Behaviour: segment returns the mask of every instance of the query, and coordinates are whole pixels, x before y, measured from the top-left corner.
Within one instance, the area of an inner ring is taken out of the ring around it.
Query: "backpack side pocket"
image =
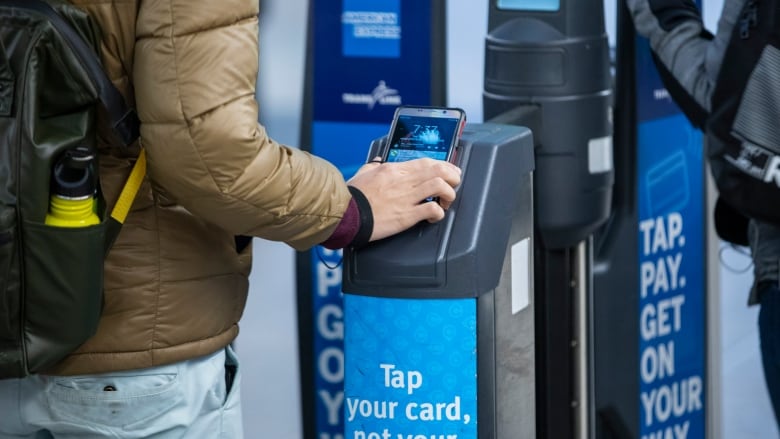
[[[24,277],[26,281],[24,304],[24,330],[27,346],[27,361],[29,370],[34,373],[43,371],[71,353],[96,332],[103,305],[103,280],[104,244],[107,221],[97,225],[75,228],[55,227],[29,221],[24,224],[24,239],[28,250],[24,256]]]

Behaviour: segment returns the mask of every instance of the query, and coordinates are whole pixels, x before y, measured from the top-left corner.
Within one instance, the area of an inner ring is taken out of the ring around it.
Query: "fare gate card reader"
[[[522,191],[531,189],[523,177],[530,176],[534,168],[534,152],[531,132],[525,127],[486,123],[482,124],[468,124],[464,130],[459,147],[459,165],[463,172],[461,185],[457,189],[457,198],[441,222],[433,224],[421,223],[402,233],[370,244],[356,251],[345,250],[344,256],[343,291],[347,293],[394,297],[473,297],[493,289],[498,284],[513,218],[518,215],[534,216],[530,206],[526,206],[527,212],[517,212]],[[373,142],[372,152],[383,148],[384,138]]]
[[[345,249],[342,285],[344,293],[344,405],[345,437],[360,439],[407,437],[469,438],[535,437],[535,345],[533,287],[533,189],[534,151],[531,130],[520,126],[487,123],[467,125],[461,138],[458,164],[464,172],[456,199],[443,220],[434,224],[423,222],[405,232],[355,250]],[[385,140],[374,141],[370,158],[377,155]]]

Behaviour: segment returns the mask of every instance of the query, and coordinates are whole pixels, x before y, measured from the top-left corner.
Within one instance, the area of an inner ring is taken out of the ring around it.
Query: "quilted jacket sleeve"
[[[255,99],[255,87],[258,68],[258,2],[254,0],[144,0],[140,4],[136,28],[134,78],[137,107],[142,123],[141,136],[148,155],[148,173],[160,194],[202,218],[236,234],[244,234],[285,242],[298,249],[303,249],[324,241],[336,227],[351,198],[342,176],[334,166],[305,152],[275,143],[258,122],[258,108]]]

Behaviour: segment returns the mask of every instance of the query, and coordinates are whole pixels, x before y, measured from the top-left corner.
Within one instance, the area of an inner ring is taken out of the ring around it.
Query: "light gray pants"
[[[146,369],[94,375],[61,377],[37,375],[22,379],[0,380],[0,438],[157,438],[209,438],[239,439],[243,437],[240,401],[240,376],[235,355],[230,347],[211,355],[179,363]],[[230,374],[233,384],[228,389],[226,378]]]

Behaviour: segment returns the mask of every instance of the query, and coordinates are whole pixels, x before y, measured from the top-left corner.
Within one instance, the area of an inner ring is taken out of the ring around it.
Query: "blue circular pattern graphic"
[[[344,295],[345,349],[345,396],[344,401],[345,437],[371,439],[416,439],[417,435],[446,439],[463,439],[476,438],[477,403],[476,299],[399,299]]]

